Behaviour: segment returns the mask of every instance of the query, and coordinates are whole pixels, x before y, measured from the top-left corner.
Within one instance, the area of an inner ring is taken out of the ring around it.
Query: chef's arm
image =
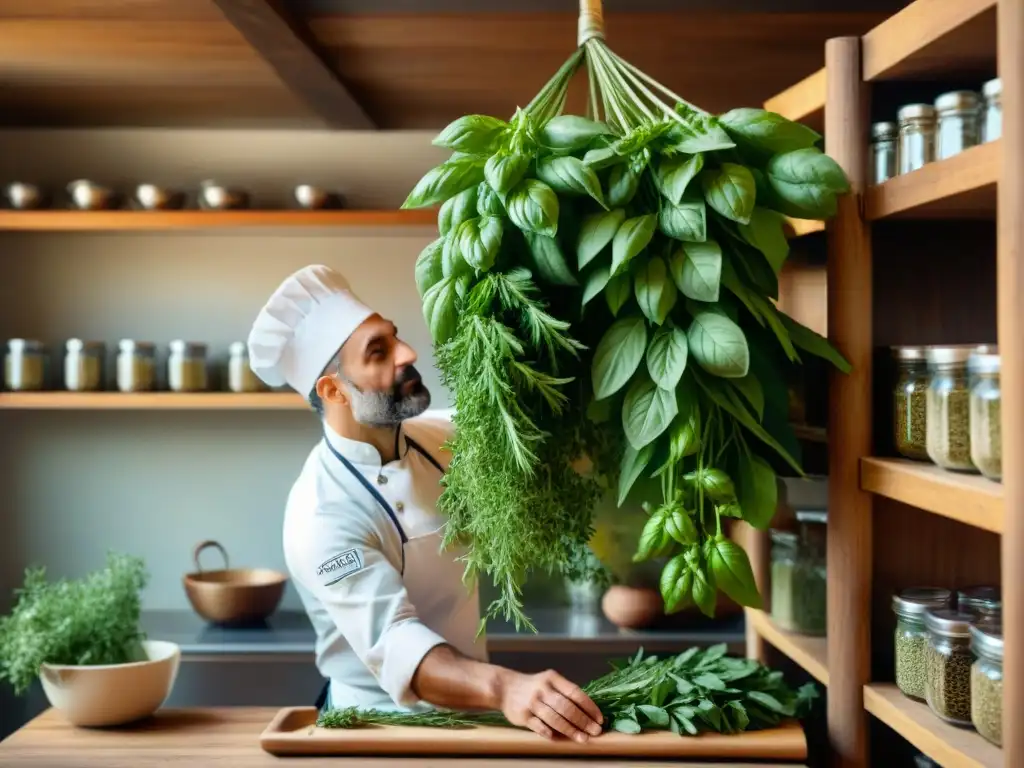
[[[418,697],[439,707],[458,710],[489,710],[502,712],[512,724],[528,728],[549,739],[556,733],[585,742],[588,735],[600,735],[603,718],[599,709],[579,687],[553,671],[528,675],[466,657],[445,643],[432,648],[422,659],[412,679],[411,686]]]

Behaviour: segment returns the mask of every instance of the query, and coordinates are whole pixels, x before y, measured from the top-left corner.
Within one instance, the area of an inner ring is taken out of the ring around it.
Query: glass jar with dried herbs
[[[925,701],[926,662],[926,653],[928,642],[928,632],[925,626],[925,615],[928,610],[948,608],[952,599],[952,591],[936,587],[913,587],[901,591],[892,597],[892,606],[896,619],[895,636],[895,675],[897,687],[909,698]]]
[[[796,515],[800,525],[799,544],[793,575],[793,631],[803,634],[820,636],[826,634],[827,622],[826,530],[827,522],[827,510],[797,510]]]
[[[927,403],[928,371],[924,347],[894,347],[892,352],[897,364],[897,379],[894,391],[894,445],[899,454],[907,458],[924,461],[929,459],[927,448]]]
[[[1003,652],[1003,640],[1001,624],[994,621],[982,621],[970,627],[971,647],[976,659],[971,668],[970,677],[971,721],[980,735],[997,746],[1002,746]]]
[[[971,353],[979,349],[974,346],[945,346],[928,348],[926,354],[930,378],[927,393],[927,452],[930,459],[937,465],[946,469],[977,472],[971,458],[969,400],[970,396],[967,363]]]
[[[970,644],[970,626],[977,616],[953,610],[933,610],[926,612],[925,621],[929,636],[926,652],[926,670],[925,697],[931,711],[945,721],[958,725],[971,726],[971,668],[973,660]]]
[[[986,585],[981,585],[961,588],[957,590],[957,609],[964,613],[973,613],[983,620],[999,620],[1001,615],[1001,591],[999,587]]]
[[[970,415],[971,460],[984,476],[997,481],[1001,480],[1002,473],[1001,450],[1001,400],[1000,377],[1001,360],[999,355],[975,353],[968,359],[968,369],[970,381],[969,409]]]
[[[793,532],[774,529],[770,531],[771,547],[771,574],[770,583],[771,597],[770,608],[772,621],[780,628],[789,631],[794,629],[793,611],[794,599],[793,573],[796,567],[799,536]]]

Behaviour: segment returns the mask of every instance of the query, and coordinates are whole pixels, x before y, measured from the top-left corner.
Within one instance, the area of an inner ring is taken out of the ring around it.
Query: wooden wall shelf
[[[775,625],[768,614],[763,611],[747,608],[745,612],[747,620],[764,640],[791,659],[822,684],[828,687],[829,677],[827,661],[827,638],[801,635],[784,631]]]
[[[862,37],[862,76],[865,81],[908,79],[987,72],[994,77],[996,69],[996,0],[916,0]]]
[[[826,70],[823,68],[764,102],[764,109],[777,113],[791,120],[804,123],[820,133],[824,128],[824,114],[826,85]]]
[[[930,163],[915,171],[894,178],[868,189],[865,194],[865,217],[869,220],[888,218],[930,219],[935,218],[995,218],[997,181],[1001,170],[1002,141],[996,141],[972,147],[948,159]]]
[[[926,704],[913,701],[904,696],[894,684],[872,684],[864,687],[864,701],[867,711],[894,730],[929,757],[945,768],[996,768],[1004,765],[1003,752],[972,730],[947,724],[932,713]]]
[[[825,222],[818,220],[797,219],[786,217],[784,225],[786,231],[787,237],[792,238],[798,237],[817,232],[823,232],[825,229]]]
[[[436,225],[437,210],[429,209],[411,210],[240,210],[218,211],[189,210],[171,211],[135,211],[131,210],[97,211],[44,210],[34,211],[0,210],[0,231],[71,231],[204,230],[222,228],[277,227],[284,228],[407,227],[427,227]]]
[[[1003,490],[1002,485],[977,475],[951,472],[930,464],[901,459],[864,458],[861,462],[861,489],[952,519],[999,534],[1003,531]]]
[[[263,393],[232,393],[228,392],[190,393],[157,392],[151,393],[86,392],[0,392],[0,410],[228,410],[309,410],[303,399],[294,394],[273,392]]]

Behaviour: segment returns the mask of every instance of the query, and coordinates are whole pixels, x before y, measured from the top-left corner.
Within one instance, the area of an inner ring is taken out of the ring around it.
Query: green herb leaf
[[[834,215],[836,210],[836,195],[850,191],[844,171],[831,158],[814,148],[806,148],[773,156],[766,167],[768,184],[779,198],[795,208],[797,213],[804,218],[825,219]]]
[[[695,605],[707,616],[713,618],[717,600],[716,591],[707,574],[699,569],[693,569],[693,584],[692,595]],[[709,688],[698,677],[695,682]]]
[[[678,406],[675,393],[660,389],[642,370],[627,391],[623,404],[623,425],[627,439],[632,446],[638,450],[652,442],[666,430],[678,412]]]
[[[621,207],[627,205],[635,195],[639,185],[642,172],[635,172],[627,162],[612,167],[608,177],[607,206],[612,207]]]
[[[671,540],[665,529],[666,515],[662,512],[658,512],[649,517],[640,535],[637,552],[633,556],[633,562],[642,562],[661,555],[665,550],[671,546]]]
[[[701,179],[704,195],[707,202],[714,210],[724,217],[742,224],[748,223],[755,204],[755,183],[750,171],[744,166],[732,163],[722,163],[720,169],[706,170],[701,174]]]
[[[579,284],[567,264],[556,239],[553,237],[532,232],[523,232],[529,248],[529,263],[537,275],[545,282],[556,285],[574,286]]]
[[[625,218],[625,211],[621,208],[597,213],[585,218],[581,227],[577,244],[577,262],[580,269],[590,263],[612,240]]]
[[[439,211],[438,224],[440,235],[445,236],[451,231],[457,230],[461,224],[476,215],[475,210],[477,205],[479,188],[482,186],[487,187],[482,181],[481,184],[467,188],[445,201]]]
[[[737,108],[719,116],[718,120],[734,140],[741,146],[751,147],[770,155],[811,147],[822,138],[820,134],[805,125],[788,119],[779,114],[762,109],[752,108]]]
[[[513,186],[505,202],[509,218],[522,231],[553,237],[557,234],[559,210],[558,198],[554,191],[544,183],[533,179],[526,179]]]
[[[695,413],[691,412],[689,416],[678,415],[670,427],[669,434],[669,455],[662,467],[657,470],[655,476],[661,475],[666,471],[672,470],[684,457],[695,454],[699,450],[700,444],[698,436],[699,432],[696,423]]]
[[[467,115],[457,119],[444,128],[432,142],[436,146],[449,148],[461,152],[472,154],[490,154],[497,149],[505,132],[510,128],[508,123],[493,117],[484,115]]]
[[[655,445],[652,443],[637,451],[632,446],[627,444],[624,450],[620,468],[617,505],[621,507],[634,483],[649,463],[654,453]]]
[[[751,215],[749,223],[740,225],[739,230],[744,239],[763,254],[776,275],[780,273],[784,263],[789,254],[789,244],[783,225],[784,220],[781,214],[766,208],[755,207]]]
[[[642,731],[640,725],[634,720],[626,718],[618,718],[613,721],[611,726],[614,731],[627,734],[638,734]]]
[[[607,304],[613,316],[617,316],[619,312],[628,301],[631,295],[632,279],[630,273],[624,273],[616,276],[611,277],[604,291]]]
[[[793,712],[791,707],[786,707],[774,697],[767,693],[755,690],[747,692],[747,698],[753,701],[771,711],[786,716],[792,716]]]
[[[784,314],[779,313],[780,319],[793,343],[797,346],[814,355],[830,362],[840,371],[847,374],[851,372],[852,366],[825,338],[811,329],[803,325]]]
[[[481,182],[477,187],[476,203],[477,211],[480,216],[505,216],[505,209],[500,197],[486,182]]]
[[[755,291],[747,291],[746,296],[751,305],[756,308],[757,315],[764,320],[775,335],[787,356],[792,361],[797,361],[799,358],[780,313],[775,305]]]
[[[663,259],[656,256],[651,258],[637,271],[634,282],[634,289],[638,304],[644,315],[655,325],[662,325],[677,301],[677,288],[669,276],[667,267]]]
[[[709,564],[715,579],[716,585],[738,604],[746,607],[761,608],[761,599],[747,555],[741,547],[729,539],[718,535],[709,551]]]
[[[662,232],[669,237],[686,242],[704,242],[706,238],[706,210],[704,201],[700,199],[686,199],[676,206],[667,201],[663,201],[658,217],[658,223]]]
[[[558,192],[570,195],[587,195],[591,197],[603,206],[604,202],[600,183],[595,172],[576,158],[571,156],[550,157],[538,162],[536,168],[537,177]]]
[[[460,242],[457,230],[449,232],[442,245],[442,276],[446,278],[456,278],[462,275],[471,273],[472,269],[463,257],[460,248]]]
[[[701,153],[688,156],[684,155],[663,157],[659,164],[655,177],[660,193],[676,206],[680,203],[690,183],[702,169],[704,164],[704,158]]]
[[[775,473],[764,459],[754,454],[740,453],[736,480],[738,501],[743,513],[743,519],[754,528],[764,530],[768,528],[776,512],[778,500],[778,491]]]
[[[599,266],[590,271],[585,278],[582,299],[582,305],[584,306],[597,296],[601,294],[604,290],[609,281],[609,267]]]
[[[583,160],[584,164],[595,170],[600,170],[623,162],[621,156],[610,147],[599,147],[601,148],[591,149],[584,155]]]
[[[592,142],[597,137],[612,133],[606,124],[575,115],[560,115],[549,120],[540,130],[538,141],[544,146],[554,149],[574,151],[582,149]]]
[[[473,157],[462,157],[443,163],[427,172],[419,181],[403,203],[402,209],[418,208],[438,204],[468,188],[473,187],[483,180],[483,160]]]
[[[670,145],[670,149],[675,152],[687,154],[694,154],[732,148],[736,145],[726,132],[714,118],[699,115],[691,112],[681,123],[674,123],[665,136]]]
[[[724,711],[728,716],[734,728],[739,731],[746,730],[750,722],[745,709],[742,703],[733,699],[725,704]]]
[[[467,220],[459,226],[456,236],[459,251],[466,263],[475,269],[482,272],[489,270],[493,265],[499,249],[503,233],[502,218],[495,216],[485,216]]]
[[[724,691],[726,687],[725,683],[717,676],[711,673],[704,673],[694,677],[694,682],[700,686],[711,691]]]
[[[691,354],[700,366],[713,375],[725,378],[739,378],[747,375],[749,368],[749,351],[745,337],[738,325],[724,315],[711,311],[698,311],[694,317],[687,335]]]
[[[731,479],[724,471],[712,468],[698,471],[698,478],[706,494],[714,501],[720,503],[735,501],[736,497],[734,486]]]
[[[442,266],[442,254],[444,241],[443,237],[435,240],[426,246],[417,257],[414,269],[415,279],[419,295],[422,299],[427,290],[443,278]]]
[[[613,239],[612,270],[613,276],[619,274],[626,264],[644,249],[651,240],[657,227],[657,216],[653,214],[647,214],[625,220],[618,229]]]
[[[656,706],[641,704],[637,708],[646,718],[649,724],[657,728],[661,728],[668,727],[669,723],[669,714],[663,709]]]
[[[759,420],[763,420],[765,404],[764,392],[759,381],[752,373],[748,373],[745,377],[730,379],[730,384],[736,388],[753,408]]]
[[[684,296],[697,301],[713,303],[719,301],[722,266],[722,252],[718,243],[712,240],[701,243],[686,243],[676,249],[670,261],[670,267],[674,281]]]
[[[685,546],[689,546],[693,544],[697,541],[697,531],[694,523],[688,513],[681,509],[677,509],[667,514],[665,522],[665,531],[673,540]]]
[[[676,326],[663,326],[655,331],[646,353],[646,361],[649,374],[657,386],[663,389],[674,391],[685,370],[688,354],[688,343],[686,334]]]
[[[424,317],[435,344],[442,344],[449,340],[455,332],[457,324],[456,301],[456,280],[452,277],[445,277],[429,289],[423,297],[423,307]]]
[[[692,575],[682,555],[676,555],[665,564],[662,570],[660,578],[660,590],[665,606],[666,613],[670,614],[678,610],[689,600],[692,587]],[[679,684],[692,688],[687,682],[679,679]],[[679,690],[679,693],[685,695],[686,691]]]
[[[526,155],[501,151],[487,159],[484,170],[484,176],[488,184],[499,196],[504,197],[523,179],[530,165],[530,157]]]
[[[643,317],[635,316],[621,319],[612,324],[596,347],[592,364],[592,379],[595,397],[600,400],[615,394],[630,380],[643,358],[647,340],[647,330]]]

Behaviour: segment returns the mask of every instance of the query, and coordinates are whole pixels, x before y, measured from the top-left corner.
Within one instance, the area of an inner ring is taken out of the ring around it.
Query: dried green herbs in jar
[[[930,379],[927,392],[927,452],[932,461],[939,466],[950,470],[977,471],[971,460],[970,421],[970,396],[966,363],[971,353],[983,348],[969,346],[933,347],[926,350]]]
[[[913,699],[925,701],[926,662],[926,653],[928,642],[928,634],[924,621],[926,612],[930,609],[940,609],[949,607],[953,596],[950,590],[936,587],[916,587],[903,590],[892,598],[892,607],[896,617],[895,638],[895,672],[896,684],[903,694]]]
[[[971,636],[971,647],[977,659],[972,665],[970,677],[971,721],[978,732],[987,740],[998,746],[1002,745],[1003,641],[1000,622],[982,621],[970,628]]]
[[[827,628],[827,589],[826,548],[827,510],[797,510],[796,515],[800,528],[798,551],[793,576],[793,630],[799,633],[811,635],[825,635]]]
[[[788,631],[794,629],[793,611],[794,607],[794,587],[793,576],[796,564],[798,538],[796,534],[788,531],[771,530],[771,591],[770,616],[777,626]]]
[[[926,616],[926,625],[929,635],[926,651],[926,674],[925,697],[931,711],[942,719],[957,725],[971,726],[971,669],[973,658],[970,646],[970,625],[976,616],[952,610],[929,610]]]
[[[928,376],[924,347],[893,347],[893,354],[897,362],[898,370],[897,380],[894,390],[894,442],[896,450],[905,457],[916,460],[928,460],[927,445],[927,394]]]
[[[957,607],[960,612],[974,614],[978,616],[980,620],[991,621],[999,621],[1001,614],[1001,591],[999,587],[986,585],[964,587],[957,590]]]
[[[970,401],[971,459],[983,475],[993,480],[1001,480],[1002,475],[1001,436],[1001,402],[1000,375],[1001,361],[998,354],[973,354],[967,363],[971,381]]]

